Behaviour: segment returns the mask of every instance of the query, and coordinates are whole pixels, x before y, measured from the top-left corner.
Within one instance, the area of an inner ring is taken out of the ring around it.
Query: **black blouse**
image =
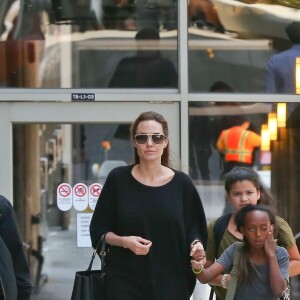
[[[132,166],[118,167],[111,171],[102,190],[91,221],[90,230],[93,248],[95,247],[100,237],[103,233],[111,231],[120,236],[139,236],[149,240],[153,243],[147,256],[136,255],[128,249],[111,246],[106,259],[106,287],[108,299],[151,299],[163,300],[176,299],[180,300],[189,299],[193,291],[195,283],[195,275],[191,272],[190,261],[190,245],[193,240],[200,239],[205,245],[207,237],[207,223],[201,200],[197,191],[189,176],[177,170],[171,181],[164,185],[156,187],[143,185],[131,175]]]

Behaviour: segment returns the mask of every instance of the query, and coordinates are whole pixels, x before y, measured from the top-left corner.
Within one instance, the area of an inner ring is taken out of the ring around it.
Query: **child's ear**
[[[275,228],[273,224],[271,224],[269,230],[270,234],[271,232],[274,237],[275,235],[274,233],[275,229]]]

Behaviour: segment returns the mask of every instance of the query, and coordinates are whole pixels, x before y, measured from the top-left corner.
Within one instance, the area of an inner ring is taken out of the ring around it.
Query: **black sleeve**
[[[90,227],[90,235],[92,243],[93,248],[95,249],[100,239],[103,234],[111,231],[114,232],[115,230],[115,219],[116,221],[115,212],[115,204],[116,200],[114,196],[114,190],[115,186],[114,181],[114,176],[115,170],[112,170],[108,176],[102,190],[98,200],[91,220]]]
[[[191,239],[192,241],[198,238],[199,238],[205,249],[206,247],[208,235],[207,226],[207,222],[206,217],[201,199],[197,190],[195,186],[194,185],[192,189],[193,191],[193,197],[192,195],[193,202],[192,206],[193,208],[191,212],[192,215],[191,220],[195,220],[194,221],[193,227],[194,235]],[[197,232],[199,235],[198,237],[196,234]]]
[[[15,213],[13,208],[10,202],[4,197],[0,195],[0,234],[4,242],[10,253],[12,258],[17,285],[18,291],[18,300],[29,300],[32,292],[32,285],[30,281],[30,275],[28,265],[24,251],[23,247],[23,243],[20,232],[19,227]]]
[[[187,175],[185,175],[185,186],[187,190],[185,198],[186,213],[185,220],[187,232],[188,243],[188,247],[192,241],[199,239],[202,243],[205,249],[206,247],[208,233],[207,235],[207,222],[206,217],[202,203],[198,192],[190,177]]]

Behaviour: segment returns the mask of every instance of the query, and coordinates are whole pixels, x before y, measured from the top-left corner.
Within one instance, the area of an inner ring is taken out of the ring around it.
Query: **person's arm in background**
[[[294,245],[287,249],[289,256],[289,276],[291,277],[300,274],[300,258],[299,251],[296,245]]]
[[[0,220],[0,234],[6,246],[10,252],[12,258],[17,285],[18,291],[18,300],[29,300],[32,292],[32,285],[30,281],[30,274],[28,265],[26,257],[24,251],[23,247],[23,243],[20,232],[19,227],[15,213],[13,208],[10,202],[4,197],[0,196],[1,213]]]
[[[299,252],[292,230],[289,225],[284,219],[280,217],[276,217],[276,220],[278,228],[278,232],[277,237],[278,241],[278,245],[283,247],[287,249],[289,256],[289,262],[290,260],[289,269],[289,277],[294,276],[300,274],[300,256]]]
[[[222,154],[224,154],[225,145],[224,141],[224,137],[225,131],[223,130],[220,135],[217,141],[216,146],[217,150]]]
[[[249,139],[251,146],[256,147],[260,147],[261,145],[261,136],[256,133],[252,131],[249,131],[249,135],[250,141]]]

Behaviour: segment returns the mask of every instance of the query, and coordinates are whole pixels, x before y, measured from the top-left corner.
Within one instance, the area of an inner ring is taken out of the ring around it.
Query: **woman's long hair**
[[[235,222],[237,226],[237,229],[240,233],[242,227],[245,227],[245,223],[246,215],[251,212],[255,211],[259,211],[266,212],[268,215],[270,220],[270,224],[274,226],[274,233],[275,235],[277,230],[276,225],[276,219],[275,215],[273,211],[269,206],[263,205],[255,205],[249,204],[242,208],[238,211],[235,217]],[[259,274],[250,258],[249,251],[249,245],[246,239],[244,237],[243,242],[243,246],[241,250],[241,254],[238,266],[239,272],[239,282],[245,282],[250,279],[250,274],[254,272],[259,276]]]
[[[162,115],[153,111],[149,111],[141,114],[138,117],[132,124],[130,129],[131,137],[131,138],[134,143],[134,136],[136,135],[136,131],[138,126],[140,122],[153,120],[161,124],[162,125],[163,133],[167,138],[169,134],[169,131],[167,122]],[[167,167],[170,167],[170,157],[169,142],[168,140],[167,146],[164,148],[163,153],[161,159],[161,164]],[[138,164],[140,161],[140,159],[137,153],[137,149],[135,147],[134,149],[134,164]]]

